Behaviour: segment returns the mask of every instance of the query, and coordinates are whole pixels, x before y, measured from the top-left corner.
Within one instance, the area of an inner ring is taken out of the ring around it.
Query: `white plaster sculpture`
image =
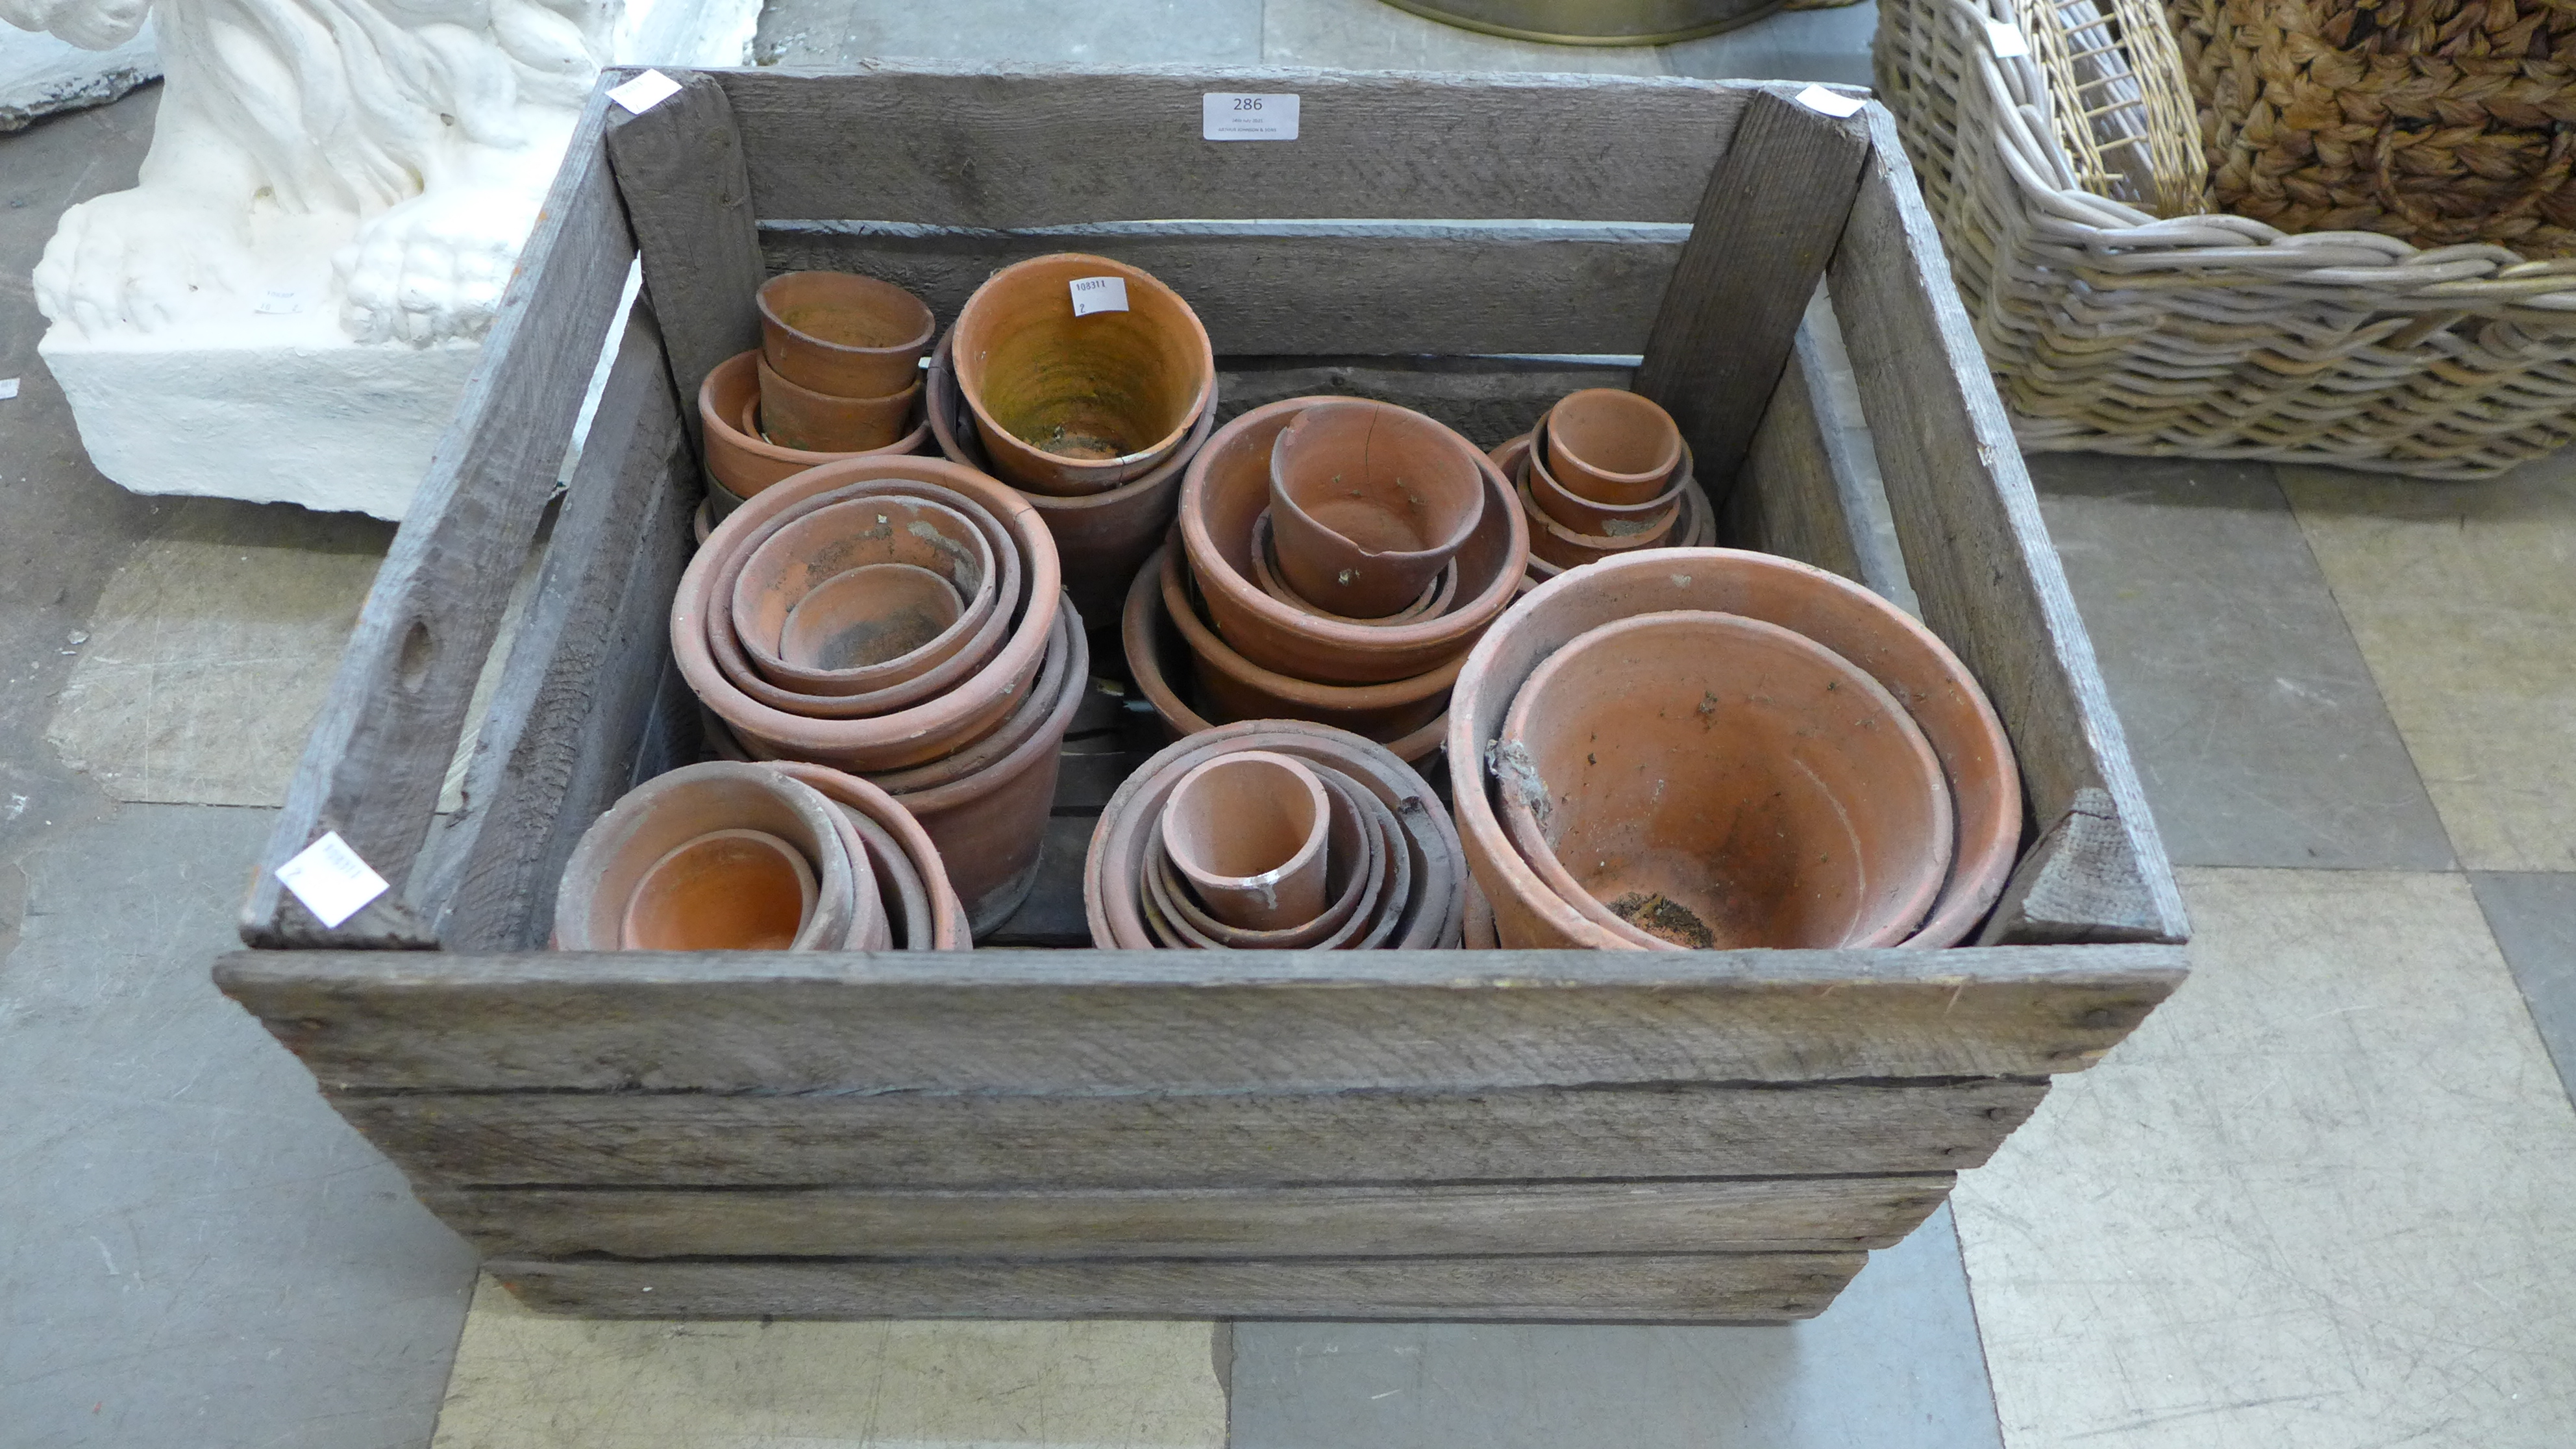
[[[662,63],[739,64],[757,18],[757,0],[661,0],[649,15],[603,0],[0,0],[0,18],[93,48],[121,43],[153,13],[168,84],[138,186],[68,210],[33,277],[38,304],[52,323],[40,350],[64,388],[100,471],[137,491],[213,494],[399,517],[453,408],[599,66],[620,49],[653,51]]]
[[[161,68],[151,27],[148,23],[126,41],[103,50],[78,46],[52,35],[0,25],[0,132],[14,131],[48,115],[112,101],[160,75]]]

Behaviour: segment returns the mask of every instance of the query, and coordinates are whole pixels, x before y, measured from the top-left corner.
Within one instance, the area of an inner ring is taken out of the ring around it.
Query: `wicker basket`
[[[2024,54],[2016,24],[2040,35],[2028,50],[2086,51],[2089,65],[2137,75],[2140,97],[2172,93],[2170,41],[2081,0],[2014,13],[2011,0],[1880,0],[1875,66],[1880,94],[1895,114],[1998,385],[2026,449],[2307,462],[2454,479],[2486,478],[2576,439],[2576,260],[2531,261],[2491,243],[2421,250],[2386,234],[2346,231],[2288,235],[2262,221],[2226,214],[2153,215],[2136,164],[2080,170],[2060,138],[2059,114],[2088,112],[2080,97],[2055,98],[2040,60]],[[2141,98],[2116,126],[2178,124]],[[2080,35],[2117,29],[2109,49],[2050,38],[2049,29]]]

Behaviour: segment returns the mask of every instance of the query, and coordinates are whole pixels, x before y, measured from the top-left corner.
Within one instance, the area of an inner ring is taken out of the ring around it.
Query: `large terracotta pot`
[[[1904,945],[1945,946],[1963,938],[1991,908],[2012,867],[2021,827],[2020,786],[2010,745],[1985,695],[1955,655],[1922,625],[1857,584],[1784,557],[1722,549],[1663,549],[1587,565],[1538,586],[1471,653],[1453,690],[1447,744],[1456,817],[1472,868],[1495,916],[1503,947],[1568,946],[1628,950],[1637,944],[1592,922],[1557,896],[1513,847],[1489,798],[1486,759],[1513,698],[1540,663],[1577,636],[1615,620],[1678,609],[1736,614],[1791,629],[1860,667],[1902,703],[1928,741],[1951,791],[1956,838],[1951,871],[1927,918]]]
[[[1567,491],[1586,500],[1614,506],[1639,506],[1667,490],[1672,473],[1688,464],[1686,449],[1675,421],[1660,406],[1640,395],[1623,389],[1595,388],[1572,392],[1553,405],[1537,430],[1546,441],[1538,461]]]
[[[1479,455],[1467,440],[1422,414],[1376,401],[1348,400],[1310,405],[1277,435],[1272,450],[1269,518],[1275,562],[1286,584],[1302,599],[1326,613],[1357,619],[1382,619],[1407,609],[1442,574],[1471,534],[1485,505]]]
[[[1269,458],[1273,441],[1304,409],[1329,399],[1307,397],[1254,408],[1218,430],[1190,465],[1179,508],[1186,559],[1216,630],[1244,657],[1284,675],[1325,683],[1362,684],[1404,679],[1438,668],[1471,644],[1511,601],[1528,559],[1530,532],[1505,478],[1486,461],[1479,466],[1488,495],[1475,529],[1455,556],[1460,571],[1454,608],[1439,617],[1392,625],[1324,619],[1282,603],[1258,587],[1251,553],[1256,519],[1270,506]]]
[[[802,271],[772,277],[759,288],[755,300],[761,318],[765,361],[783,379],[813,393],[852,399],[880,399],[917,385],[919,362],[935,331],[935,318],[926,304],[908,290],[877,279],[832,271]]]
[[[888,446],[870,451],[839,454],[807,452],[778,445],[763,437],[758,426],[759,395],[756,368],[762,353],[754,348],[720,363],[702,382],[697,398],[706,467],[713,480],[734,497],[747,499],[784,478],[818,465],[863,457],[899,456],[917,452],[931,436],[925,419]],[[721,503],[714,511],[720,519],[725,510]]]
[[[976,431],[999,477],[1034,492],[1071,496],[1100,492],[1148,473],[1178,447],[1215,394],[1214,355],[1205,327],[1178,294],[1139,268],[1094,255],[1061,253],[1028,259],[995,272],[964,304],[951,335],[955,379],[974,417]],[[1076,315],[1071,286],[1097,277],[1124,281],[1126,308]]]

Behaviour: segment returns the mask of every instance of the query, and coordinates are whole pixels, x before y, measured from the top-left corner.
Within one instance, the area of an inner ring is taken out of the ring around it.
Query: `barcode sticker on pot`
[[[1861,110],[1867,102],[1865,97],[1848,96],[1811,84],[1796,97],[1800,103],[1815,111],[1836,118],[1848,118]]]
[[[1203,93],[1203,139],[1212,141],[1297,140],[1299,135],[1300,96],[1296,94]]]
[[[388,889],[388,884],[357,855],[336,832],[328,832],[276,870],[277,878],[327,928],[335,928]]]
[[[632,114],[642,115],[673,95],[681,88],[678,82],[658,70],[647,70],[642,74],[608,91],[609,98]]]
[[[1123,312],[1129,310],[1126,279],[1114,276],[1076,278],[1069,283],[1074,314],[1079,317],[1101,312]]]
[[[2030,54],[2027,42],[2021,31],[2012,22],[1989,19],[1987,23],[1992,53],[1999,58],[2023,57]]]
[[[254,308],[257,313],[269,315],[288,315],[302,312],[304,308],[304,299],[301,292],[291,289],[268,289]]]

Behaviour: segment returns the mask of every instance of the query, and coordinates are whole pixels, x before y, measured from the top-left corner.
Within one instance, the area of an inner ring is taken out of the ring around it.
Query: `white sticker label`
[[[13,378],[0,379],[0,400],[15,399],[19,394],[20,378]]]
[[[304,298],[300,291],[290,289],[268,289],[254,308],[257,313],[269,315],[285,315],[299,313],[304,310]]]
[[[277,877],[326,928],[336,927],[388,889],[387,883],[369,867],[336,832],[327,833],[276,870]]]
[[[1865,97],[1848,96],[1811,84],[1796,97],[1800,103],[1815,111],[1836,118],[1847,118],[1859,112],[1867,103]]]
[[[643,114],[678,92],[680,84],[658,70],[649,70],[607,92],[610,99],[636,116]]]
[[[1074,314],[1079,317],[1101,312],[1124,312],[1129,310],[1126,279],[1114,276],[1077,278],[1069,283]]]
[[[2023,57],[2030,54],[2027,42],[2022,32],[2012,22],[1989,19],[1987,23],[1992,53],[1999,58]]]
[[[1295,140],[1299,137],[1300,96],[1296,94],[1203,93],[1203,140],[1215,141]]]

